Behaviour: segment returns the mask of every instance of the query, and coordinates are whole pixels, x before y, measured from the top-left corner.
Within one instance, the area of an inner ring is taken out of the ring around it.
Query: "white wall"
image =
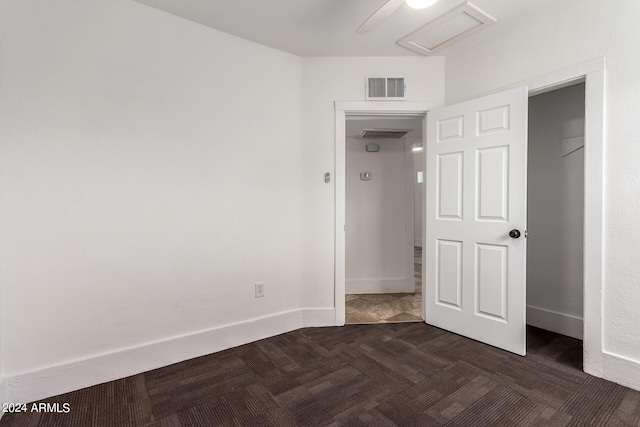
[[[640,105],[640,56],[630,54],[640,42],[640,28],[637,24],[637,18],[640,14],[640,2],[635,0],[603,1],[566,0],[561,2],[548,3],[546,7],[518,21],[494,26],[481,35],[466,42],[446,57],[447,62],[446,85],[447,103],[468,99],[503,87],[525,81],[568,66],[603,56],[607,57],[606,94],[604,221],[604,300],[602,328],[603,332],[602,352],[606,355],[603,376],[640,388],[640,344],[637,333],[640,328],[640,266],[636,259],[640,242],[640,198],[636,197],[640,187],[640,145],[636,142],[640,131],[640,121],[636,118]]]
[[[394,140],[379,140],[347,138],[346,143],[346,294],[352,294],[413,292],[414,284],[412,263],[407,263],[407,247],[414,245],[408,238],[407,231],[406,213],[409,206],[413,209],[413,202],[405,197],[407,186],[407,170],[411,165],[406,165],[407,152],[404,139]],[[366,145],[373,143],[379,145],[379,152],[366,152]],[[361,180],[360,172],[370,172],[371,180]]]
[[[335,101],[364,101],[364,77],[369,74],[398,74],[406,76],[407,96],[410,101],[426,101],[441,102],[444,98],[444,60],[440,57],[421,58],[417,57],[395,58],[302,58],[302,134],[305,196],[305,216],[309,222],[305,239],[305,277],[302,304],[307,307],[334,307],[334,298],[344,298],[334,293],[334,260],[335,188],[333,184],[324,184],[323,174],[328,171],[335,175],[334,124],[335,113],[334,106]]]
[[[529,98],[528,194],[527,247],[527,320],[530,324],[582,339],[583,291],[583,241],[584,193],[584,148],[579,149],[563,156],[562,140],[584,136],[584,83]]]
[[[302,168],[307,155],[300,148],[301,59],[221,33],[128,0],[47,2],[16,0],[0,2],[1,78],[0,87],[0,284],[2,291],[2,365],[14,388],[19,388],[21,376],[198,333],[231,324],[299,309],[303,276],[305,231]],[[132,355],[115,368],[103,365],[101,375],[119,377],[135,364]],[[266,297],[254,299],[254,281],[265,281]],[[165,353],[153,356],[169,363],[181,357]],[[230,342],[211,342],[209,348],[229,347]],[[134,368],[148,369],[154,360]]]
[[[1,358],[12,399],[34,399],[126,375],[290,329],[333,322],[334,186],[323,182],[324,171],[334,172],[334,100],[364,100],[364,75],[389,73],[406,75],[409,100],[443,101],[443,58],[333,58],[301,59],[212,30],[128,0],[90,2],[60,1],[54,5],[33,0],[0,2],[1,75],[0,120],[0,220]],[[265,281],[266,298],[254,299],[254,281]]]

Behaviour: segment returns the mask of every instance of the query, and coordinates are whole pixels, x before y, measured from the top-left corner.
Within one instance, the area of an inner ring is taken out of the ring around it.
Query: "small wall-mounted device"
[[[363,180],[371,180],[371,172],[361,172],[360,175],[360,179]]]
[[[379,152],[380,148],[381,147],[377,144],[372,143],[366,145],[366,151],[369,152]]]
[[[331,179],[331,177],[330,172],[326,172],[324,175],[324,181],[325,183],[329,183]]]

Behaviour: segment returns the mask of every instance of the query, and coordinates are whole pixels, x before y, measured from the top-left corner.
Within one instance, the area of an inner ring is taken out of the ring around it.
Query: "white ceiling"
[[[387,0],[135,0],[187,19],[236,36],[300,56],[413,56],[418,55],[395,43],[400,39],[440,15],[464,2],[463,0],[440,0],[432,7],[422,10],[414,10],[405,5],[373,32],[359,36],[354,31]],[[541,7],[552,4],[554,0],[470,0],[473,4],[498,20],[497,25],[526,15]],[[447,53],[445,49],[437,54]],[[482,34],[483,29],[474,36]]]

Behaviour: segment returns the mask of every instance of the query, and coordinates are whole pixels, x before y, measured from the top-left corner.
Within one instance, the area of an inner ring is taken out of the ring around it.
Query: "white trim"
[[[586,373],[599,377],[603,377],[603,345],[602,322],[604,282],[603,270],[604,250],[604,230],[603,221],[604,199],[604,177],[605,105],[605,79],[606,59],[602,57],[566,68],[529,81],[530,95],[542,93],[571,82],[585,81],[585,158],[584,231],[584,299],[583,368]]]
[[[296,309],[232,324],[118,351],[35,371],[28,372],[7,377],[5,400],[22,403],[34,401],[125,377],[241,345],[309,326],[332,326],[335,316],[333,309],[319,309]]]
[[[405,154],[404,162],[405,180],[404,207],[405,219],[405,271],[403,279],[407,282],[399,286],[400,292],[415,292],[415,275],[414,270],[415,258],[414,241],[415,235],[414,231],[415,227],[415,181],[414,170],[415,164],[414,153],[412,149],[415,141],[404,140]],[[424,143],[424,138],[420,143]]]
[[[528,85],[530,90],[529,95],[533,96],[547,92],[551,90],[555,90],[584,80],[587,75],[600,72],[606,69],[606,60],[603,56],[594,59],[570,66],[563,69],[540,76],[529,80]]]
[[[5,378],[4,377],[0,377],[0,405],[4,403],[11,403],[8,398],[7,383]],[[4,413],[1,409],[1,405],[0,408],[0,420],[4,414]]]
[[[556,90],[582,82],[586,82],[586,75],[596,74],[606,69],[606,57],[600,57],[577,64],[524,81],[522,81],[496,89],[485,94],[486,95],[526,85],[529,89],[529,97],[539,95],[551,91]]]
[[[390,101],[370,102],[351,102],[335,101],[335,110],[343,112],[347,115],[366,115],[368,116],[383,115],[422,116],[428,111],[442,105],[441,103],[433,102],[415,102],[411,101],[397,102]]]
[[[421,312],[422,320],[427,318],[426,306],[427,304],[426,298],[425,279],[427,277],[426,266],[426,249],[423,243],[427,242],[426,237],[427,200],[427,186],[424,179],[426,177],[427,169],[427,158],[425,153],[422,160],[422,169],[424,173],[423,178],[423,185],[421,185],[422,199],[422,229],[421,237],[422,259],[421,277],[422,287]],[[423,150],[426,150],[427,146],[427,142],[426,137],[428,129],[427,128],[427,117],[425,116],[423,123],[423,135],[425,135],[423,145]]]
[[[636,390],[640,390],[640,361],[604,351],[602,356],[603,366],[603,378],[615,382],[619,384]]]
[[[564,335],[579,339],[583,339],[583,318],[538,307],[528,305],[526,314],[527,318],[527,324],[543,329],[555,332]]]
[[[604,205],[605,119],[605,64],[602,60],[602,70],[589,72],[586,80],[585,103],[585,161],[584,256],[584,329],[585,333],[583,366],[585,372],[597,376],[602,375],[603,331],[604,258]]]
[[[300,326],[304,328],[311,327],[319,327],[334,326],[335,318],[335,308],[306,308],[302,310],[302,326]]]
[[[335,142],[336,146],[335,151],[335,225],[335,246],[334,251],[335,255],[334,264],[334,291],[335,325],[340,326],[345,325],[346,260],[346,235],[345,231],[346,215],[346,111],[345,107],[340,108],[339,103],[336,103],[335,120],[335,127],[336,131]]]
[[[346,294],[363,294],[386,293],[413,293],[415,290],[415,281],[413,277],[409,279],[405,278],[391,279],[368,279],[346,280]]]
[[[345,303],[346,277],[345,272],[346,252],[345,248],[346,196],[346,181],[345,177],[346,165],[346,115],[365,115],[369,116],[382,115],[417,116],[425,116],[427,111],[439,107],[441,103],[435,102],[345,102],[336,101],[335,106],[335,227],[334,291],[335,325],[342,326],[345,322]],[[426,137],[423,133],[423,144]]]

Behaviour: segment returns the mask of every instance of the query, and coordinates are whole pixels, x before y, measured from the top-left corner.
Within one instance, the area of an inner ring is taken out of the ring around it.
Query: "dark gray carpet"
[[[357,325],[334,328],[307,328],[127,378],[47,399],[49,403],[70,403],[69,414],[43,413],[5,414],[0,426],[352,426],[587,426],[640,426],[640,393],[581,372],[581,341],[533,328],[528,330],[528,355],[523,358],[421,323]]]

